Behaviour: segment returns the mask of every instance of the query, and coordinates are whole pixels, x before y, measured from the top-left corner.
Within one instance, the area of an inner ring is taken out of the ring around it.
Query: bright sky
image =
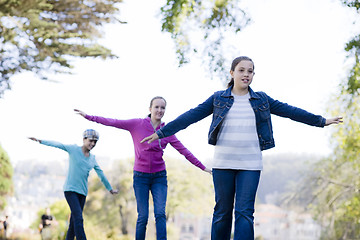
[[[164,96],[168,103],[164,121],[169,122],[185,111],[196,106],[205,100],[215,91],[224,89],[219,80],[209,78],[198,59],[192,59],[192,63],[178,70],[172,42],[169,35],[160,32],[160,20],[156,17],[160,6],[150,0],[126,1],[121,7],[121,20],[129,22],[125,25],[108,25],[101,42],[111,49],[121,58],[114,60],[80,60],[75,63],[74,76],[60,75],[52,77],[56,82],[41,81],[30,73],[24,73],[13,78],[12,90],[6,92],[4,98],[0,100],[0,143],[7,152],[13,163],[27,159],[37,159],[42,161],[67,158],[66,153],[40,145],[26,138],[32,136],[42,139],[55,140],[68,144],[82,144],[82,131],[88,128],[94,128],[100,132],[100,140],[93,152],[98,158],[113,159],[122,159],[134,156],[131,136],[128,132],[90,122],[75,114],[72,109],[77,108],[89,114],[122,119],[145,117],[148,113],[150,98],[159,95]],[[232,40],[236,51],[229,54],[229,69],[232,59],[240,55],[247,55],[254,60],[256,73],[251,87],[256,91],[264,91],[273,98],[327,117],[326,107],[331,109],[332,103],[327,100],[338,89],[338,85],[346,76],[344,44],[354,35],[357,28],[352,24],[356,16],[351,10],[341,6],[338,0],[306,0],[300,1],[278,0],[246,0],[243,4],[254,21]],[[324,129],[307,126],[290,120],[273,117],[273,124],[276,147],[263,154],[292,153],[309,153],[325,155],[330,153],[330,133],[337,126],[331,126]],[[210,117],[178,133],[177,137],[202,161],[206,163],[213,155],[213,147],[207,144],[207,135],[210,122]],[[182,158],[170,145],[165,151],[165,155]]]

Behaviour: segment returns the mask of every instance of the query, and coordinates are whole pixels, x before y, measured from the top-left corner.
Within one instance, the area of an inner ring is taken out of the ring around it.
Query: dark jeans
[[[83,209],[85,204],[86,198],[86,196],[75,192],[69,191],[65,191],[64,194],[70,208],[71,212],[70,222],[68,230],[66,237],[66,240],[74,240],[75,236],[77,240],[86,240],[86,237],[83,225]]]
[[[146,173],[134,171],[133,180],[133,186],[137,203],[137,208],[138,216],[136,226],[136,240],[145,240],[147,221],[148,223],[149,211],[149,192],[151,192],[153,198],[157,240],[167,240],[166,225],[166,218],[165,211],[167,195],[167,179],[166,170],[154,173]]]
[[[211,240],[229,240],[231,236],[233,210],[235,210],[235,217],[234,240],[254,240],[253,216],[254,210],[255,198],[260,177],[260,171],[239,170],[223,169],[213,169],[212,171],[215,193],[215,206],[213,216],[211,236]],[[235,201],[235,208],[234,205],[234,199]]]

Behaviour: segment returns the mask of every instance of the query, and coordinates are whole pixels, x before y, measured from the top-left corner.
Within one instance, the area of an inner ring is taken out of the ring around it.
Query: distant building
[[[280,208],[274,205],[266,204],[260,204],[256,206],[255,217],[255,237],[261,237],[265,240],[320,240],[321,229],[320,225],[315,222],[310,214],[299,214],[295,212],[291,211],[287,211]]]
[[[210,239],[211,231],[211,217],[200,217],[189,214],[177,214],[175,217],[174,223],[180,230],[179,236],[179,240],[208,240]]]

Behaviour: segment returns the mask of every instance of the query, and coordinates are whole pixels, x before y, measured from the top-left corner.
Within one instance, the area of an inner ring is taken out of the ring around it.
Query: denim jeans
[[[166,170],[154,173],[146,173],[134,171],[133,180],[133,186],[137,203],[137,208],[138,216],[136,226],[136,240],[145,240],[147,221],[148,223],[149,211],[149,192],[151,192],[153,198],[155,219],[156,231],[157,240],[167,240],[166,225],[166,218],[165,211],[167,195],[167,179]]]
[[[215,202],[216,202],[213,215],[211,235],[211,240],[229,240],[231,236],[233,209],[235,212],[235,217],[234,240],[254,240],[253,214],[254,210],[255,198],[260,177],[260,171],[241,170],[221,169],[213,169],[212,171],[215,193]],[[235,201],[235,208],[234,205],[234,199]]]
[[[83,225],[83,209],[85,204],[86,198],[86,196],[75,192],[69,191],[65,191],[64,194],[71,211],[71,214],[69,226],[66,237],[66,240],[74,240],[75,236],[77,240],[86,240],[86,237]]]

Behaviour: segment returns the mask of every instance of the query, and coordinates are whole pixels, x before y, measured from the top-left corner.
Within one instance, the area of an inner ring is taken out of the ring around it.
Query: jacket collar
[[[151,125],[152,125],[151,120],[151,118],[150,117],[146,117],[145,120],[146,121]],[[159,126],[162,127],[165,125],[165,122],[161,122]]]
[[[220,95],[223,97],[231,97],[231,91],[233,87],[234,86],[232,86],[228,88]],[[257,99],[259,99],[260,98],[258,94],[255,92],[249,87],[249,90],[250,98]]]

